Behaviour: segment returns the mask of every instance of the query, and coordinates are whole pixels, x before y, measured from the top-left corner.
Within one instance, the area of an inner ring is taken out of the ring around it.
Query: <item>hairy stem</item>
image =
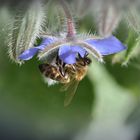
[[[60,0],[60,3],[63,9],[67,19],[67,37],[70,38],[68,37],[72,38],[75,34],[76,30],[75,32],[75,27],[72,16],[70,12],[69,8],[67,4],[64,0]]]

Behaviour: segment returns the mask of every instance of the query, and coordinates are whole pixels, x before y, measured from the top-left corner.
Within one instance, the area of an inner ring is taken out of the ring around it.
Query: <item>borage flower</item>
[[[84,38],[76,34],[75,23],[73,18],[71,14],[71,10],[65,0],[59,0],[61,1],[57,1],[63,10],[65,16],[66,22],[66,36],[62,37],[62,36],[58,37],[49,35],[44,35],[39,37],[43,40],[42,41],[40,45],[39,45],[24,51],[22,54],[20,54],[18,58],[21,60],[30,60],[34,55],[35,57],[36,53],[39,58],[39,60],[44,61],[42,65],[41,63],[39,66],[40,71],[43,75],[49,84],[52,84],[53,81],[61,83],[65,85],[63,89],[64,91],[68,89],[68,91],[65,98],[64,105],[68,105],[71,101],[77,88],[78,84],[85,76],[87,72],[88,66],[91,62],[91,61],[88,56],[90,54],[99,61],[103,63],[103,56],[113,54],[124,50],[127,48],[114,36],[112,36],[104,38],[98,38],[94,36],[90,35],[88,37]]]
[[[127,48],[116,38],[117,37],[112,36],[105,38],[99,38],[91,37],[83,39],[77,36],[74,23],[74,20],[71,14],[71,10],[70,10],[68,5],[65,0],[60,0],[59,3],[64,12],[66,20],[67,33],[66,37],[60,37],[60,38],[53,36],[49,36],[47,35],[42,37],[42,43],[38,46],[24,51],[19,57],[20,60],[28,60],[32,58],[33,56],[39,52],[39,58],[42,59],[46,59],[47,61],[51,61],[52,58],[53,60],[56,56],[57,55],[61,61],[67,64],[75,64],[77,59],[77,57],[79,54],[81,58],[83,58],[89,53],[100,61],[103,62],[102,56],[107,55],[119,52]]]
[[[68,90],[66,95],[65,98],[64,105],[67,106],[71,101],[76,91],[79,82],[83,79],[87,72],[87,66],[90,64],[91,60],[86,56],[91,53],[93,57],[97,58],[97,60],[103,62],[102,56],[103,58],[103,56],[119,52],[126,49],[126,48],[116,37],[112,36],[111,36],[107,38],[100,39],[94,38],[88,38],[83,40],[81,39],[75,39],[67,37],[62,39],[52,36],[44,36],[42,39],[42,43],[38,46],[24,51],[19,57],[19,59],[24,60],[28,60],[38,53],[39,58],[42,60],[44,59],[46,62],[38,66],[41,72],[45,77],[49,85],[56,82],[61,82],[59,83],[65,84],[64,90]]]
[[[90,54],[98,60],[98,61],[103,62],[103,61],[102,57],[108,55],[112,54],[117,53],[126,49],[126,48],[115,36],[111,36],[107,38],[96,38],[92,37],[82,40],[84,39],[62,39],[52,36],[47,36],[47,35],[42,37],[42,43],[38,46],[34,47],[24,51],[19,57],[20,60],[28,60],[32,58],[35,55],[39,53],[39,58],[41,59],[45,59],[45,57],[47,62],[47,59],[49,63],[50,59],[49,56],[51,56],[51,59],[55,58],[57,54],[61,61],[67,64],[74,64],[76,63],[76,59],[78,56],[78,54],[83,58],[87,53]]]

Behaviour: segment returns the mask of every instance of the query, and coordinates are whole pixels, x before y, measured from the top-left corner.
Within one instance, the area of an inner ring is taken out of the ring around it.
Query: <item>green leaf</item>
[[[140,52],[140,47],[139,49],[140,45],[140,36],[138,36],[135,32],[131,31],[130,30],[129,36],[127,40],[128,48],[126,52],[124,60],[122,64],[125,65],[127,65],[131,59],[135,58],[136,57],[137,57]]]

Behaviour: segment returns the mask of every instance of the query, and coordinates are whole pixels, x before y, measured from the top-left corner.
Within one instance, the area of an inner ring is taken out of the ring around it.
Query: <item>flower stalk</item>
[[[75,35],[76,34],[75,27],[71,13],[67,4],[64,0],[60,0],[60,4],[62,7],[66,17],[67,22],[66,20],[67,26],[67,38],[68,38],[72,39]]]

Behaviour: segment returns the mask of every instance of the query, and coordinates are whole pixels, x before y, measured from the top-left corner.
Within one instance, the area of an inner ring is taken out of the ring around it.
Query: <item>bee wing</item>
[[[64,85],[64,88],[62,88],[66,91],[67,89],[67,93],[65,95],[64,106],[68,106],[71,102],[76,92],[76,91],[79,83],[80,82],[75,79],[73,79],[68,85]]]
[[[67,91],[69,87],[71,84],[71,82],[68,83],[63,85],[60,89],[61,92]]]

